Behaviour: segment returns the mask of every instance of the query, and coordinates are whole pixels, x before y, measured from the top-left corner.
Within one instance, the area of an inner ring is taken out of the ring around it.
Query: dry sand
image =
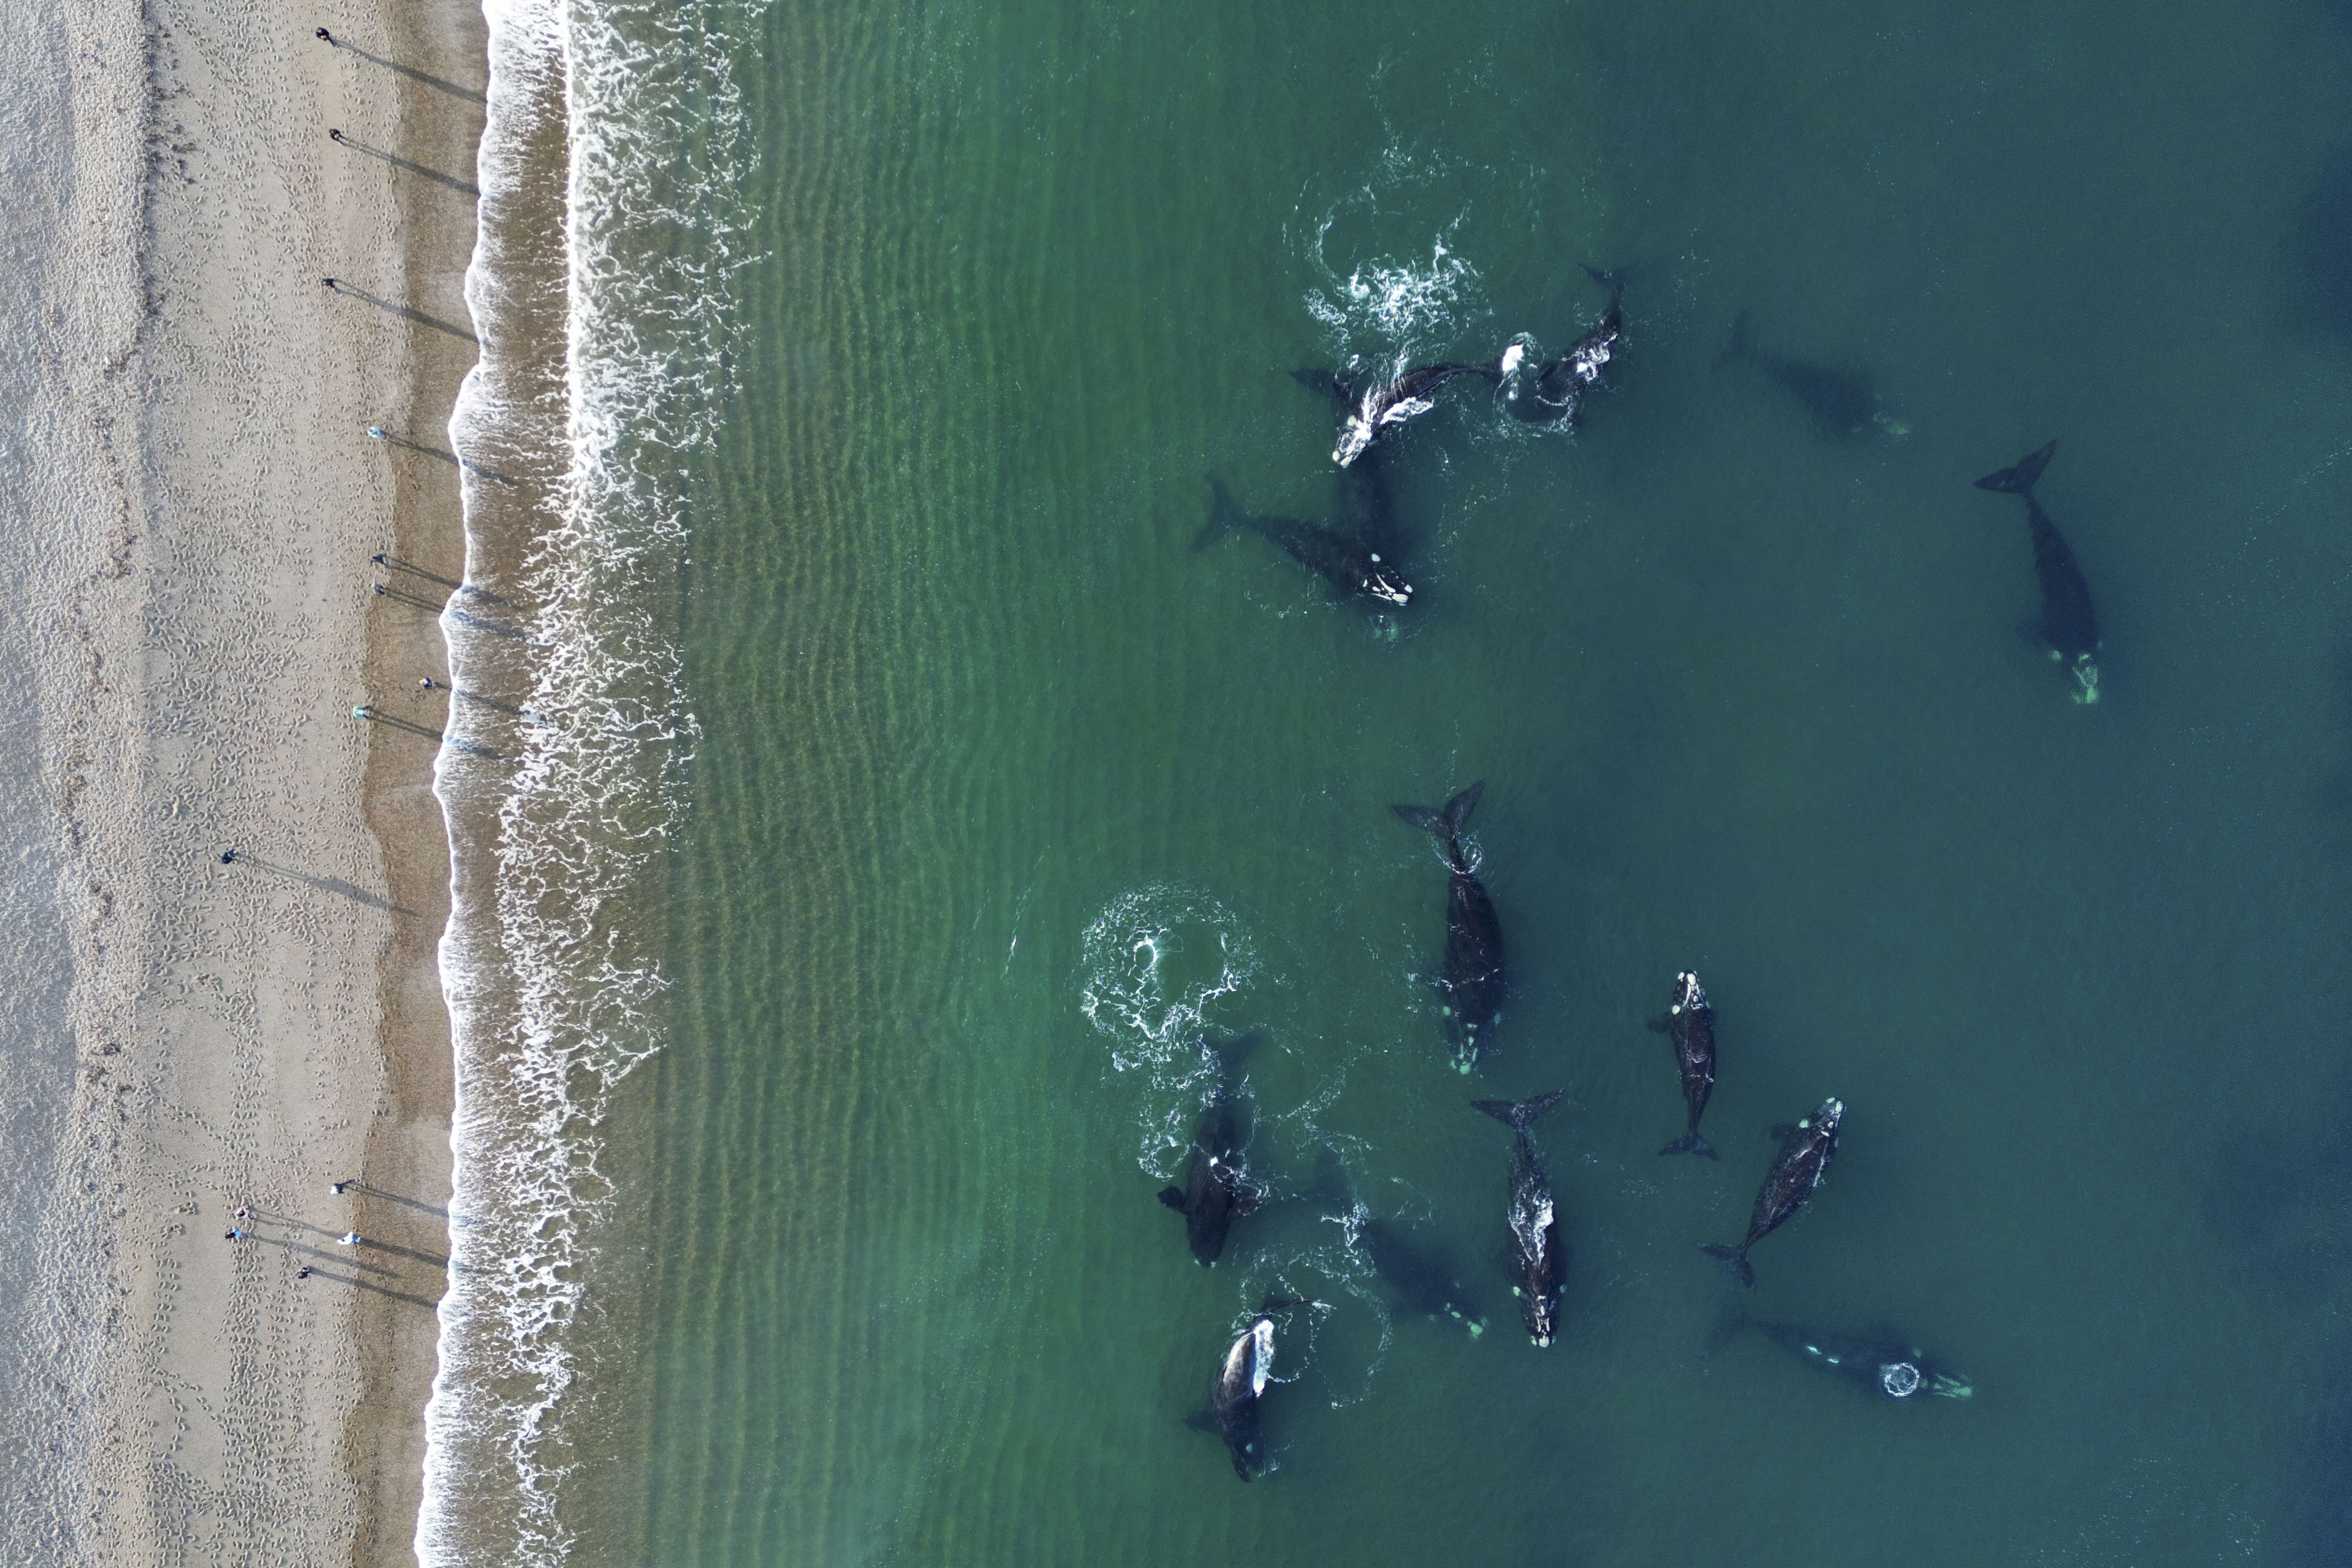
[[[71,12],[77,259],[48,318],[45,373],[70,542],[29,585],[46,646],[37,668],[44,770],[61,814],[79,1086],[50,1248],[84,1308],[52,1352],[89,1365],[94,1392],[56,1502],[79,1560],[105,1563],[409,1562],[447,1243],[451,1054],[434,954],[447,907],[447,858],[430,772],[446,694],[415,688],[446,672],[433,613],[463,563],[457,487],[443,426],[475,349],[460,287],[474,229],[474,153],[483,116],[483,19],[467,0],[293,6],[269,0],[83,0]],[[384,573],[369,557],[380,550],[424,570]],[[377,424],[416,445],[369,441]],[[362,702],[394,721],[354,721]]]

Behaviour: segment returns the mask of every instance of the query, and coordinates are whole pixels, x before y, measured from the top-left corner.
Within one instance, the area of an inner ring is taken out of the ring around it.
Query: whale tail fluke
[[[1553,1107],[1564,1097],[1565,1090],[1554,1090],[1524,1101],[1487,1100],[1472,1101],[1474,1108],[1498,1120],[1517,1131],[1523,1131],[1536,1120]]]
[[[1622,300],[1625,280],[1622,269],[1602,270],[1584,262],[1582,268],[1594,281],[1610,291],[1612,307],[1617,306]]]
[[[1247,524],[1247,514],[1221,480],[1213,474],[1207,479],[1212,489],[1211,519],[1191,546],[1193,552],[1203,551],[1234,529]]]
[[[2030,496],[2033,486],[2054,453],[2055,440],[2022,458],[2014,466],[1987,476],[1975,481],[1976,487],[1999,492]]]
[[[1745,1255],[1745,1248],[1718,1244],[1702,1244],[1702,1250],[1713,1257],[1725,1260],[1729,1263],[1744,1286],[1753,1287],[1755,1280],[1754,1272]]]
[[[1718,1158],[1717,1151],[1695,1131],[1691,1131],[1659,1151],[1661,1156],[1683,1152],[1693,1152],[1712,1160]]]
[[[1748,356],[1751,352],[1749,338],[1750,320],[1749,312],[1742,310],[1734,323],[1730,339],[1725,349],[1714,358],[1711,368],[1719,371],[1735,363]]]

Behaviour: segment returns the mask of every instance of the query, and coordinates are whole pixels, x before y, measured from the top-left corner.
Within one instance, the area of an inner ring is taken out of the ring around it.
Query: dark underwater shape
[[[1746,1255],[1755,1243],[1798,1212],[1818,1185],[1835,1150],[1844,1107],[1833,1097],[1822,1104],[1814,1113],[1786,1131],[1780,1150],[1756,1199],[1748,1233],[1739,1245],[1701,1244],[1707,1254],[1729,1261],[1743,1284],[1752,1286],[1756,1278]]]
[[[1462,828],[1484,791],[1482,779],[1453,797],[1442,809],[1403,805],[1391,806],[1398,817],[1433,835],[1444,847],[1450,874],[1446,919],[1447,939],[1439,984],[1444,997],[1449,1034],[1454,1043],[1456,1070],[1469,1072],[1507,992],[1502,936],[1492,901],[1472,868],[1459,841]]]
[[[1691,1151],[1714,1160],[1717,1153],[1698,1132],[1699,1122],[1714,1085],[1716,1058],[1711,1007],[1694,971],[1677,974],[1675,999],[1663,1016],[1651,1022],[1649,1028],[1671,1037],[1688,1116],[1687,1132],[1658,1152],[1663,1155]]]
[[[1622,279],[1585,266],[1584,271],[1612,292],[1610,300],[1598,321],[1560,354],[1543,365],[1533,378],[1528,397],[1514,397],[1507,406],[1514,416],[1527,423],[1573,426],[1580,421],[1583,394],[1600,383],[1603,373],[1615,357],[1622,334]],[[1523,344],[1514,343],[1496,363],[1504,382],[1514,382]]]
[[[1966,1375],[1937,1366],[1903,1337],[1887,1331],[1863,1336],[1846,1336],[1749,1318],[1735,1299],[1727,1310],[1728,1323],[1719,1337],[1726,1341],[1744,1329],[1757,1331],[1810,1364],[1859,1384],[1879,1397],[1899,1401],[1923,1394],[1950,1398],[1970,1398],[1974,1389]]]
[[[1549,1347],[1554,1335],[1567,1259],[1552,1194],[1526,1129],[1564,1097],[1564,1090],[1555,1090],[1526,1101],[1477,1100],[1474,1107],[1511,1127],[1515,1132],[1507,1217],[1511,1238],[1511,1273],[1527,1330],[1537,1347]]]
[[[1163,1187],[1158,1194],[1159,1201],[1185,1216],[1187,1239],[1193,1256],[1203,1267],[1213,1267],[1223,1249],[1233,1220],[1256,1212],[1263,1195],[1247,1176],[1241,1153],[1249,1135],[1240,1086],[1229,1080],[1221,1081],[1212,1091],[1196,1131],[1183,1184]]]
[[[1358,541],[1319,524],[1298,520],[1255,516],[1244,510],[1219,479],[1210,476],[1213,501],[1211,521],[1195,541],[1192,549],[1199,552],[1237,527],[1258,532],[1349,596],[1400,607],[1409,604],[1413,589],[1381,555]]]
[[[1244,1482],[1253,1481],[1263,1469],[1265,1457],[1258,1408],[1271,1373],[1274,1355],[1273,1320],[1277,1313],[1307,1302],[1304,1297],[1279,1301],[1269,1300],[1226,1352],[1213,1389],[1209,1417],[1213,1428],[1227,1447],[1236,1473]]]
[[[1349,1224],[1349,1243],[1365,1257],[1376,1274],[1394,1288],[1405,1310],[1431,1319],[1448,1318],[1463,1325],[1473,1337],[1482,1334],[1486,1322],[1483,1309],[1442,1256],[1418,1247],[1401,1226],[1370,1213],[1356,1194],[1337,1153],[1327,1143],[1318,1156],[1317,1176],[1311,1194]]]
[[[2013,466],[1975,481],[1978,488],[2022,496],[2026,505],[2036,574],[2042,598],[2042,617],[2033,632],[2055,660],[2064,664],[2076,681],[2075,701],[2087,705],[2099,700],[2099,672],[2095,658],[2103,644],[2088,587],[2073,552],[2038,502],[2032,489],[2055,451],[2054,439]]]
[[[1749,337],[1749,315],[1743,310],[1735,323],[1731,342],[1713,363],[1717,371],[1738,361],[1754,363],[1811,414],[1823,435],[1841,439],[1871,437],[1903,437],[1909,428],[1883,405],[1868,375],[1859,372],[1775,356],[1755,350]]]

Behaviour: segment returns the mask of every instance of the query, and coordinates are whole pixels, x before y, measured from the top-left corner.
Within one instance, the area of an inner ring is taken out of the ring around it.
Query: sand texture
[[[72,11],[74,261],[53,295],[44,388],[62,481],[42,500],[64,529],[34,595],[43,769],[56,803],[71,935],[76,1106],[44,1248],[60,1278],[54,1356],[92,1395],[58,1439],[53,1550],[104,1563],[408,1562],[447,1237],[449,1055],[434,952],[446,910],[447,861],[429,776],[446,694],[416,690],[418,677],[446,678],[434,610],[460,573],[462,526],[444,425],[474,348],[462,296],[482,107],[482,18],[467,5],[431,0],[391,19],[351,0],[305,10],[264,0],[86,0]],[[417,569],[386,572],[370,560],[381,550]],[[374,424],[413,444],[370,441]],[[355,721],[363,702],[392,721]]]

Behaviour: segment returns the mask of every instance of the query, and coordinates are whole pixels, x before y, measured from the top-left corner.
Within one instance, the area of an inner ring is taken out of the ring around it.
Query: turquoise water
[[[571,1332],[604,1338],[562,1505],[587,1563],[2328,1563],[2352,1545],[2342,1469],[2352,1171],[2335,1135],[2351,779],[2345,220],[2352,38],[2317,8],[1969,7],[861,6],[778,3],[730,45],[758,164],[716,442],[686,451],[681,682],[698,728],[668,872],[661,1048],[617,1089],[603,1167],[620,1194]],[[1216,473],[1255,511],[1333,516],[1332,413],[1286,374],[1342,359],[1486,359],[1518,331],[1563,347],[1605,302],[1580,263],[1625,277],[1622,367],[1574,436],[1525,429],[1463,387],[1385,447],[1418,602],[1381,626],[1250,535],[1192,552]],[[1970,1401],[1877,1402],[1749,1334],[1712,1347],[1727,1278],[1696,1244],[1738,1239],[1780,1121],[1843,1099],[1844,1146],[1809,1213],[1757,1247],[1755,1315],[1848,1331],[1886,1321],[1975,1381]],[[1445,871],[1389,808],[1484,781],[1473,834],[1509,942],[1516,990],[1474,1075],[1451,1071],[1434,999]],[[1208,1027],[1254,1031],[1252,1170],[1276,1197],[1204,1271],[1153,1191],[1181,1172]],[[1499,1268],[1509,1138],[1468,1100],[1570,1091],[1536,1130],[1573,1250],[1558,1341],[1529,1346]],[[2106,633],[2102,700],[2087,708],[2019,629],[2038,604],[2021,507],[1969,482],[2055,437],[2040,497],[2083,561]],[[1476,1287],[1492,1326],[1478,1338],[1398,1313],[1315,1187],[1335,1157],[1354,1192]],[[1244,1489],[1215,1439],[1188,1428],[1227,1344],[1268,1292],[1313,1298],[1285,1322],[1265,1419],[1277,1468]],[[1907,437],[1836,442],[1753,364],[1712,368],[1741,311],[1770,353],[1868,370]],[[1654,1154],[1684,1121],[1668,1048],[1643,1026],[1692,966],[1717,1007],[1717,1164]]]

